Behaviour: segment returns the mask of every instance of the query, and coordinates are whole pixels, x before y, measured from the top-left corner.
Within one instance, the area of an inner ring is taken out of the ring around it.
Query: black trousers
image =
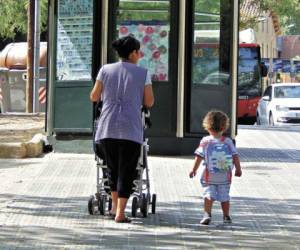
[[[114,139],[108,138],[100,141],[103,147],[106,159],[108,169],[108,173],[109,185],[113,192],[117,191],[120,198],[129,198],[130,194],[132,193],[133,181],[137,176],[137,170],[136,170],[141,150],[141,144],[132,141],[119,139]]]

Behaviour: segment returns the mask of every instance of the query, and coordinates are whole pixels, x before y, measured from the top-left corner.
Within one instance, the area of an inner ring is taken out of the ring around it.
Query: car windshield
[[[300,86],[278,86],[274,88],[274,97],[277,98],[300,98]]]

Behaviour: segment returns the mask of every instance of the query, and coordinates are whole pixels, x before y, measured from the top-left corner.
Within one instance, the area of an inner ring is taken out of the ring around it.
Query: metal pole
[[[271,85],[273,81],[274,74],[273,69],[273,57],[269,59],[269,71],[270,73],[271,71],[271,75],[269,72],[269,83],[268,85]]]
[[[34,29],[34,62],[33,83],[33,112],[39,112],[39,89],[40,85],[39,78],[40,56],[40,0],[35,0],[35,8]]]
[[[103,0],[102,3],[102,24],[101,28],[102,32],[101,38],[102,36],[101,45],[101,49],[102,47],[101,54],[101,65],[103,65],[107,63],[107,59],[108,43],[108,24],[108,18],[109,12],[108,14],[109,5],[109,1],[107,0]]]
[[[48,32],[49,34],[47,46],[48,62],[48,68],[47,66],[48,75],[47,104],[47,137],[50,139],[53,134],[54,130],[53,128],[54,118],[54,96],[55,66],[55,45],[56,41],[55,30],[56,25],[55,24],[56,21],[55,16],[55,0],[49,0],[48,8],[49,8]]]
[[[237,70],[238,58],[238,38],[239,30],[238,32],[239,12],[239,1],[237,0],[233,0],[233,22],[232,33],[233,37],[232,41],[232,71],[231,69],[232,75],[231,79],[232,91],[232,98],[231,103],[232,101],[231,110],[231,138],[235,138],[237,131],[237,117],[236,119],[237,113],[237,78],[238,74]]]
[[[186,0],[181,0],[179,4],[180,4],[179,9],[180,13],[179,14],[179,28],[178,49],[179,47],[178,56],[178,84],[177,105],[177,122],[176,137],[181,138],[184,136],[184,80],[185,82],[184,68],[185,66],[183,58],[185,58],[185,49],[184,49],[186,45],[185,39],[186,33],[185,35],[186,16],[185,11],[186,13]]]

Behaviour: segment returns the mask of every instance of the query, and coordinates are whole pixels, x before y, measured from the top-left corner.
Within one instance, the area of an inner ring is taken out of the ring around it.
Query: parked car
[[[258,104],[256,116],[258,125],[263,124],[272,125],[270,126],[279,125],[300,125],[300,83],[282,83],[280,84],[273,84],[267,87],[263,95]]]
[[[229,85],[229,75],[228,73],[218,72],[214,72],[210,74],[201,82],[204,84],[222,85]]]

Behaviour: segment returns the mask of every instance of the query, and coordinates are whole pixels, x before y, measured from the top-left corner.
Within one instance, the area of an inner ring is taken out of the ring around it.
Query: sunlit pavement
[[[152,191],[157,194],[157,213],[146,218],[139,216],[130,224],[117,224],[109,218],[98,215],[92,216],[88,214],[87,203],[89,196],[95,192],[96,174],[95,162],[92,154],[52,153],[37,159],[11,160],[0,160],[0,249],[201,249],[211,248],[220,249],[232,248],[245,249],[261,248],[266,249],[300,249],[300,129],[264,129],[260,127],[240,126],[236,142],[242,159],[243,173],[242,178],[234,178],[231,193],[232,197],[231,208],[233,224],[223,226],[220,205],[215,204],[211,226],[199,226],[202,210],[201,189],[198,178],[190,179],[188,174],[193,162],[193,157],[149,157]],[[130,205],[127,212],[130,213]]]

